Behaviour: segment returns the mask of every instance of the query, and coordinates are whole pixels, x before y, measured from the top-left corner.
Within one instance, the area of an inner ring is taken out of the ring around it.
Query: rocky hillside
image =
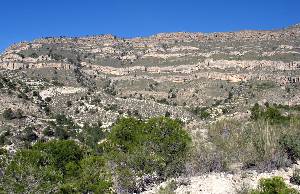
[[[217,33],[163,33],[147,37],[139,37],[130,39],[116,37],[112,35],[105,35],[69,38],[65,37],[48,37],[28,42],[24,42],[13,45],[6,49],[0,56],[0,115],[0,141],[2,148],[12,154],[17,150],[28,146],[39,140],[47,141],[55,138],[44,131],[52,128],[53,123],[57,121],[57,115],[62,115],[72,120],[77,131],[83,131],[85,125],[96,125],[109,131],[111,127],[119,118],[131,116],[143,119],[159,116],[164,116],[179,119],[192,137],[194,142],[205,140],[209,135],[209,127],[216,122],[226,119],[233,119],[247,123],[251,118],[251,109],[256,103],[268,109],[270,103],[280,107],[282,115],[289,115],[291,110],[286,111],[285,107],[294,107],[292,113],[297,112],[300,104],[300,24],[283,29],[266,31],[248,31]],[[200,176],[197,172],[191,174]]]
[[[11,46],[0,56],[0,68],[4,69],[0,73],[5,77],[19,79],[31,88],[42,86],[45,90],[41,91],[42,100],[49,96],[54,98],[50,105],[54,111],[63,111],[75,117],[74,112],[79,112],[78,118],[82,118],[82,114],[87,114],[86,108],[81,109],[76,106],[68,107],[57,107],[61,99],[81,103],[88,109],[102,112],[99,116],[107,115],[104,109],[108,104],[118,108],[109,114],[108,118],[101,118],[108,122],[118,117],[118,112],[135,111],[146,117],[155,114],[164,114],[167,110],[174,116],[186,120],[194,120],[190,110],[199,107],[207,107],[211,113],[213,117],[221,115],[220,111],[226,109],[226,113],[234,113],[241,110],[245,111],[243,107],[263,100],[281,104],[297,104],[299,100],[298,88],[293,86],[300,81],[300,25],[295,25],[284,29],[271,31],[248,31],[221,33],[163,33],[148,37],[128,39],[120,38],[110,35],[93,36],[74,38],[61,37],[57,38],[49,37],[28,42],[19,43]],[[89,89],[90,99],[81,102],[78,96],[86,94]],[[101,108],[91,104],[94,98],[101,98]],[[6,107],[4,102],[2,110]]]

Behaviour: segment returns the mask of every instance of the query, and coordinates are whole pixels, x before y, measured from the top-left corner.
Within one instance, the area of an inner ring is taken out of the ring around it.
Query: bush
[[[3,113],[3,118],[7,120],[11,120],[15,118],[15,115],[11,108],[7,108],[9,109],[5,109]]]
[[[103,88],[105,93],[106,91],[106,93],[114,96],[118,93],[117,92],[115,88],[115,83],[111,82],[111,80],[108,80],[108,81],[104,83],[104,87]]]
[[[25,100],[29,100],[29,97],[24,93],[22,92],[17,95],[19,99],[20,98],[21,98]]]
[[[58,126],[56,128],[55,126],[55,130],[54,133],[55,137],[59,138],[61,140],[65,140],[69,138],[70,136],[69,132],[67,131],[68,130],[62,127]]]
[[[106,166],[106,160],[103,158],[99,156],[92,156],[84,158],[80,161],[79,165],[81,170],[80,173],[80,178],[78,182],[79,187],[78,191],[80,191],[80,193],[113,193],[111,189],[113,185],[111,180],[111,176]]]
[[[36,53],[34,52],[30,54],[29,57],[34,58],[38,58],[40,56]]]
[[[170,117],[171,115],[172,114],[168,111],[165,112],[165,117]]]
[[[59,114],[55,116],[56,121],[58,125],[69,125],[73,126],[74,125],[73,121],[69,118],[68,118],[63,114]]]
[[[292,155],[286,150],[290,147],[286,148],[282,145],[288,146],[280,142],[281,137],[285,134],[290,134],[290,136],[295,137],[295,132],[299,127],[299,123],[290,123],[289,127],[278,125],[270,125],[268,121],[262,120],[247,122],[240,122],[233,120],[221,120],[223,121],[218,121],[208,127],[208,138],[203,141],[199,140],[195,146],[191,162],[191,170],[196,169],[200,169],[205,172],[210,171],[222,171],[233,170],[229,168],[233,164],[241,164],[241,168],[255,168],[261,170],[270,170],[291,165],[292,161],[288,155]],[[296,144],[295,140],[289,140],[292,142],[287,145]]]
[[[23,111],[21,109],[17,109],[15,113],[15,116],[17,119],[21,119],[25,116],[23,116]]]
[[[3,118],[7,120],[12,120],[18,118],[16,119],[21,119],[25,116],[23,116],[23,111],[21,109],[17,109],[16,112],[13,112],[11,108],[7,109],[5,109],[3,113]]]
[[[38,139],[38,137],[34,131],[34,128],[30,127],[28,127],[24,129],[22,139],[25,141],[31,142]]]
[[[49,102],[53,99],[50,97],[46,97],[45,100],[47,102]]]
[[[68,140],[55,140],[57,141],[52,141],[45,143],[38,143],[33,146],[33,150],[36,150],[40,152],[47,153],[47,155],[51,156],[51,162],[57,167],[61,170],[64,170],[65,165],[69,162],[76,162],[80,161],[83,157],[83,151],[74,141]]]
[[[4,193],[112,193],[112,185],[111,176],[107,167],[107,163],[104,158],[99,156],[87,155],[88,150],[85,149],[77,144],[73,141],[56,141],[58,140],[45,143],[40,142],[36,144],[30,149],[20,150],[14,155],[12,160],[5,169],[4,176],[1,177],[0,186]]]
[[[290,182],[297,185],[300,185],[300,169],[295,169],[291,178],[290,177]]]
[[[282,177],[273,177],[271,178],[261,179],[258,188],[255,190],[253,190],[249,193],[254,194],[299,194],[299,193],[296,189],[290,188],[287,186]]]
[[[107,138],[107,142],[103,146],[106,156],[115,164],[118,180],[119,190],[124,190],[129,193],[141,191],[143,189],[144,181],[142,177],[147,175],[150,177],[155,174],[161,178],[166,179],[164,178],[176,176],[183,172],[189,149],[190,142],[191,140],[188,134],[182,127],[181,122],[163,117],[149,119],[148,121],[143,121],[132,118],[122,118],[115,124]],[[139,176],[140,182],[134,182]]]
[[[67,103],[67,107],[71,107],[72,106],[72,102],[71,101],[67,101],[66,105]]]
[[[157,102],[163,104],[167,104],[168,106],[169,103],[166,98],[161,98],[163,99],[158,99]]]
[[[279,109],[278,109],[274,106],[270,106],[268,105],[265,110],[256,103],[251,109],[251,118],[254,120],[265,120],[270,122],[270,124],[288,124],[291,118],[290,116],[283,116],[280,111]]]
[[[77,136],[80,141],[86,145],[93,149],[97,149],[99,141],[105,138],[106,133],[100,128],[101,123],[97,124],[99,125],[94,126],[84,125],[84,126],[81,131]]]
[[[62,83],[57,80],[53,80],[52,83],[55,87],[56,86],[60,87],[64,86],[64,83]]]
[[[53,130],[49,127],[46,127],[43,131],[43,135],[48,136],[53,136],[54,134]]]
[[[177,189],[177,186],[175,181],[172,181],[168,183],[169,184],[164,187],[160,187],[158,192],[156,193],[159,194],[175,194],[175,190]]]
[[[295,161],[300,158],[300,133],[295,133],[297,134],[287,134],[281,137],[279,141],[279,142],[281,146],[288,154],[290,158],[294,161]]]
[[[1,186],[6,193],[26,193],[24,192],[33,193],[44,193],[55,190],[63,178],[61,173],[51,165],[46,164],[51,163],[46,154],[35,150],[21,150],[16,153],[13,159],[5,169],[4,177],[1,178],[4,179],[0,181]]]
[[[9,140],[9,136],[10,137],[13,135],[9,129],[3,132],[2,133],[0,136],[0,145],[3,145],[8,142],[6,141]]]
[[[39,92],[37,91],[33,91],[32,94],[34,96],[39,96]]]
[[[200,116],[201,119],[206,119],[210,117],[210,113],[205,110],[203,111],[201,111],[199,116]]]
[[[58,138],[62,140],[65,140],[69,138],[70,137],[74,137],[76,134],[76,130],[73,130],[80,127],[76,125],[71,118],[66,117],[64,114],[58,114],[54,116],[54,120],[55,118],[56,122],[49,122],[49,124],[53,130],[50,130],[49,128],[51,134],[50,135],[50,136],[53,135]],[[53,133],[54,131],[54,134],[51,133]],[[47,131],[46,132],[47,134]]]
[[[50,108],[47,106],[46,106],[42,109],[45,111],[46,115],[49,115],[50,113]]]
[[[202,119],[206,119],[210,117],[210,113],[206,110],[209,108],[205,107],[198,107],[197,105],[197,107],[191,110],[195,115],[197,115]]]

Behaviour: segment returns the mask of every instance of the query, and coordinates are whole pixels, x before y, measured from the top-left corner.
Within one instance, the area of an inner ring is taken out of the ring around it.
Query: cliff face
[[[298,100],[296,93],[287,98],[285,94],[285,87],[300,83],[300,26],[296,25],[285,29],[269,31],[248,31],[217,33],[163,33],[148,37],[140,37],[129,39],[120,38],[110,35],[91,36],[75,38],[59,37],[55,38],[51,37],[35,40],[31,42],[23,42],[10,46],[0,57],[0,69],[11,74],[21,74],[28,79],[40,80],[45,79],[55,83],[61,81],[67,86],[73,86],[79,84],[84,87],[101,88],[121,98],[130,98],[159,101],[168,99],[166,103],[193,106],[200,106],[226,99],[228,93],[236,93],[239,97],[244,95],[246,101],[254,95],[257,101],[271,99],[276,102],[297,104]],[[261,83],[270,85],[270,93],[253,93],[253,87],[260,87]],[[241,87],[234,91],[234,86]],[[281,87],[280,91],[273,88]],[[276,87],[271,84],[276,83]]]
[[[24,69],[52,68],[69,70],[80,69],[94,74],[101,73],[111,76],[122,76],[134,74],[141,72],[147,73],[151,78],[153,74],[163,75],[164,78],[154,78],[157,80],[166,80],[179,82],[183,82],[184,80],[202,77],[210,79],[215,79],[235,81],[243,81],[254,78],[263,79],[268,79],[273,77],[274,80],[284,83],[289,79],[289,75],[284,73],[274,75],[272,71],[281,72],[296,70],[300,68],[300,29],[299,24],[285,29],[270,31],[248,31],[221,33],[212,33],[208,34],[200,33],[187,33],[183,32],[175,33],[162,33],[149,37],[128,39],[124,39],[109,35],[94,36],[77,38],[47,38],[35,40],[31,42],[25,42],[13,45],[4,52],[0,57],[0,68],[13,70]],[[166,74],[173,74],[181,74],[173,78],[165,78]]]

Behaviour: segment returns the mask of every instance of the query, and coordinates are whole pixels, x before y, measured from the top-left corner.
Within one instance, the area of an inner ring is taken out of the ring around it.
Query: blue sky
[[[300,22],[300,0],[2,0],[0,6],[0,51],[12,44],[21,41],[30,40],[42,37],[51,36],[75,36],[104,34],[108,33],[123,37],[146,36],[161,32],[169,32],[182,31],[197,32],[234,31],[244,29],[269,29],[280,28]]]

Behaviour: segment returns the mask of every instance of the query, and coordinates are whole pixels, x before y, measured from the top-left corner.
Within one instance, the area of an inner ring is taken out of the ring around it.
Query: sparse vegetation
[[[288,187],[284,181],[283,178],[279,177],[273,177],[271,178],[261,179],[259,185],[257,189],[255,190],[250,191],[250,194],[299,194],[299,192],[295,189]]]
[[[288,124],[291,118],[290,116],[283,116],[280,111],[280,110],[273,106],[266,106],[265,110],[256,103],[252,108],[251,111],[251,118],[255,120],[260,120],[262,119],[270,122],[270,124]]]
[[[298,151],[298,145],[299,135],[297,135],[297,130],[299,126],[298,120],[291,121],[288,126],[279,124],[270,124],[268,120],[262,120],[247,122],[240,122],[232,120],[223,120],[211,125],[208,131],[208,141],[212,143],[208,146],[200,142],[198,146],[196,146],[194,164],[204,171],[228,171],[231,164],[236,163],[241,163],[243,168],[254,168],[262,170],[267,170],[276,169],[284,166],[288,166],[299,158]]]
[[[239,187],[242,181],[235,179],[245,179],[250,186],[261,172],[272,176],[278,172],[284,177],[291,177],[290,181],[295,188],[299,188],[299,173],[297,169],[292,176],[290,170],[298,167],[296,162],[300,160],[300,100],[299,96],[300,82],[299,25],[277,31],[250,31],[235,33],[214,34],[180,33],[161,34],[145,38],[123,39],[108,35],[87,37],[49,37],[14,45],[0,55],[0,193],[138,193],[162,183],[159,193],[173,193],[177,187],[183,193],[191,188],[191,193],[201,192],[193,190],[194,184],[210,185],[210,178],[223,178],[227,181],[233,181],[241,193],[252,193],[248,188]],[[262,182],[254,193],[274,193],[274,187],[277,192],[293,192],[278,178]]]

